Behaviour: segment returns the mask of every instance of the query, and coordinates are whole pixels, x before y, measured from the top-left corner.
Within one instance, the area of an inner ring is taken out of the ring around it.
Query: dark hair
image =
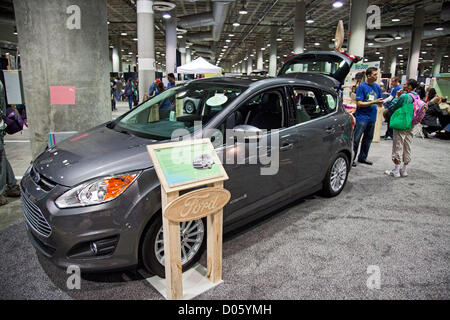
[[[428,93],[428,100],[430,100],[434,98],[436,94],[436,90],[433,88],[431,88]]]
[[[397,81],[395,82],[400,82],[399,77],[395,76],[391,78],[393,79],[391,80]]]
[[[372,73],[378,71],[378,69],[374,67],[368,67],[370,68],[366,69],[366,76],[370,76]]]
[[[355,80],[362,80],[364,77],[365,73],[364,71],[362,72],[358,72],[355,76]]]
[[[411,86],[413,90],[417,88],[418,84],[418,82],[414,79],[408,79],[407,82],[407,84]]]
[[[164,89],[164,83],[162,82],[158,82],[157,85],[157,87],[160,92],[164,91],[165,87]]]
[[[173,73],[169,73],[168,76],[169,77],[176,79],[175,78],[175,77]]]

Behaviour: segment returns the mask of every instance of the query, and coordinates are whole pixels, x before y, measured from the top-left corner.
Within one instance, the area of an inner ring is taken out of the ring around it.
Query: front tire
[[[338,195],[344,188],[348,177],[349,167],[349,161],[347,157],[344,153],[341,152],[336,155],[327,171],[327,173],[323,183],[323,187],[322,192],[324,196],[329,197],[333,197]]]
[[[157,213],[158,217],[152,222],[145,235],[143,240],[141,256],[143,265],[148,272],[155,274],[162,278],[165,278],[164,252],[163,235],[162,218],[160,213]],[[181,259],[183,271],[187,270],[199,260],[203,252],[206,245],[206,221],[202,219],[180,223]]]

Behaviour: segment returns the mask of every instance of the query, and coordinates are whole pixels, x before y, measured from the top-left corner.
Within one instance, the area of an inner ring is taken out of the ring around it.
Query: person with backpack
[[[129,78],[126,84],[125,89],[125,94],[128,100],[129,108],[131,110],[133,106],[134,95],[133,88],[133,84],[131,78]]]
[[[407,167],[411,160],[411,146],[413,138],[413,129],[415,124],[420,123],[425,114],[426,108],[426,104],[423,102],[415,91],[417,87],[417,81],[414,79],[408,79],[403,86],[403,90],[399,90],[396,95],[396,97],[392,102],[390,109],[391,114],[390,125],[393,130],[392,160],[394,163],[394,168],[391,170],[386,170],[385,174],[396,178],[408,176]],[[403,162],[403,166],[401,166],[402,160]]]
[[[393,129],[389,127],[389,123],[391,115],[392,115],[389,110],[389,107],[392,101],[396,96],[397,92],[402,88],[400,81],[398,77],[393,77],[391,80],[391,88],[392,88],[391,92],[389,96],[383,100],[384,105],[387,107],[384,111],[383,114],[385,120],[387,124],[386,134],[382,137],[386,140],[392,140],[393,138]]]
[[[10,164],[6,156],[4,145],[4,136],[6,133],[7,125],[3,118],[6,114],[6,109],[7,109],[5,96],[5,92],[3,84],[1,80],[0,81],[0,145],[0,206],[4,205],[8,203],[7,197],[20,197],[20,190],[15,177],[14,173]]]

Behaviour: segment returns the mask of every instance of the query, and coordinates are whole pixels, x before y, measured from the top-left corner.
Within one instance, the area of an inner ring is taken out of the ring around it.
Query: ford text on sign
[[[164,215],[168,220],[176,222],[181,222],[195,220],[202,218],[215,213],[224,207],[230,199],[231,195],[229,191],[225,189],[212,187],[210,188],[205,188],[193,191],[183,195],[172,202],[168,204],[164,212]]]

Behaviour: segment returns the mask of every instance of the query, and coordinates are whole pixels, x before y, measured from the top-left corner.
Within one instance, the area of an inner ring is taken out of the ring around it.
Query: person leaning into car
[[[0,79],[0,142],[0,206],[4,205],[8,203],[7,197],[20,197],[20,191],[16,181],[14,173],[10,164],[6,156],[4,145],[4,137],[6,128],[6,124],[2,118],[6,113],[6,105],[5,92],[3,84]]]
[[[367,80],[359,86],[356,92],[356,96],[357,108],[355,113],[356,123],[354,130],[354,139],[353,152],[354,150],[353,166],[356,166],[356,157],[358,156],[358,162],[365,164],[372,165],[372,162],[368,161],[367,158],[370,147],[373,137],[377,115],[377,106],[382,106],[383,102],[381,88],[376,82],[378,75],[378,68],[371,67],[366,70]],[[362,138],[361,146],[360,150],[358,155],[358,151],[361,138]]]

